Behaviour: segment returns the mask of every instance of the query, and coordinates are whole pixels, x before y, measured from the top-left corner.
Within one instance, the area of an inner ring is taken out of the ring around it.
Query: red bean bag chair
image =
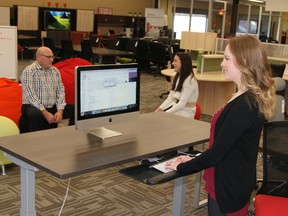
[[[59,69],[61,76],[63,84],[64,84],[66,97],[65,98],[67,104],[75,104],[75,92],[74,90],[75,86],[74,71],[76,66],[90,65],[92,64],[88,61],[81,58],[73,58],[69,59],[66,59],[65,61],[54,64],[55,67]]]
[[[5,78],[0,78],[0,116],[4,116],[12,120],[18,125],[18,122],[21,114],[22,98],[22,88],[19,84],[18,82],[10,80],[11,79]]]

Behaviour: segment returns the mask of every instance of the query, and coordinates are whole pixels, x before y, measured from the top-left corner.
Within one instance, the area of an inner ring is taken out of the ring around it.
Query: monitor
[[[86,129],[90,133],[102,139],[108,138],[121,135],[122,134],[115,131],[108,130],[103,126],[113,123],[127,121],[137,118],[139,116],[140,100],[140,72],[137,64],[117,64],[101,65],[81,66],[75,67],[75,125],[76,129]]]
[[[70,30],[71,28],[71,12],[69,11],[50,10],[45,10],[44,13],[44,28],[47,29],[53,29]]]

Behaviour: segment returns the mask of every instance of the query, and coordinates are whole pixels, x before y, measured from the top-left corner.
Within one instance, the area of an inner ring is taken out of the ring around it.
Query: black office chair
[[[61,49],[62,47],[61,54],[61,60],[70,59],[68,58],[73,58],[75,56],[73,48],[73,45],[71,40],[61,40]]]
[[[54,39],[45,37],[43,39],[43,45],[49,48],[50,48],[54,55],[56,55],[56,48],[55,46]]]
[[[103,47],[101,35],[91,35],[90,38],[90,42],[93,48],[94,47]]]
[[[256,194],[254,203],[255,207],[255,215],[259,216],[276,215],[287,215],[288,195],[288,152],[287,143],[288,125],[288,121],[275,121],[273,122],[268,122],[264,124],[263,133],[263,177],[262,184],[260,188]]]
[[[124,51],[128,52],[133,53],[135,54],[137,49],[138,44],[138,40],[135,39],[127,38],[127,40],[125,40],[125,44]],[[130,56],[120,56],[117,58],[117,62],[122,63],[130,63],[134,62],[135,58]]]
[[[151,74],[155,76],[160,75],[160,71],[165,68],[166,68],[167,60],[170,58],[168,57],[167,59],[167,54],[166,47],[163,43],[157,42],[151,42],[149,43],[150,53],[150,60],[152,63],[156,68],[157,69],[153,71],[152,69]]]
[[[263,134],[263,178],[262,185],[256,194],[264,194],[277,196],[288,197],[288,150],[287,146],[288,126],[288,121],[275,121],[271,122],[264,123]]]
[[[54,39],[45,37],[44,39],[43,37],[43,45],[51,49],[52,52],[55,57],[54,62],[55,63],[59,62],[60,61],[60,57],[58,55],[59,51],[60,50],[56,49],[54,41]]]
[[[42,38],[30,38],[28,41],[28,48],[31,47],[41,47],[42,45]]]
[[[81,44],[81,57],[86,60],[92,63],[93,65],[94,61],[94,57],[92,47],[90,41],[82,41]]]
[[[170,44],[169,47],[169,53],[171,61],[172,62],[173,62],[175,54],[178,52],[185,52],[185,49],[182,49],[180,48],[180,44],[178,43],[172,43],[174,44]]]
[[[138,40],[138,42],[136,52],[136,61],[138,64],[140,68],[140,70],[147,70],[149,68],[150,58],[149,42],[145,40]]]
[[[286,64],[270,64],[271,69],[272,73],[272,77],[281,77],[281,79],[285,70]]]
[[[118,47],[115,47],[119,50],[125,51],[126,46],[128,41],[129,41],[129,38],[119,38],[118,41],[119,42],[115,45]]]
[[[109,39],[107,43],[107,47],[105,48],[112,49],[117,49],[117,44],[118,46],[119,40],[117,39]]]

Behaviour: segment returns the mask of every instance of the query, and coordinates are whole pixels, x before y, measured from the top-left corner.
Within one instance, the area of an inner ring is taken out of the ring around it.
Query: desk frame
[[[147,157],[207,142],[209,138],[210,124],[205,122],[189,119],[166,113],[151,113],[141,115],[137,121],[114,124],[106,128],[121,132],[125,138],[127,134],[131,133],[138,137],[136,141],[121,143],[121,138],[115,138],[109,143],[98,143],[82,131],[76,131],[73,126],[54,129],[0,138],[0,149],[4,151],[10,159],[20,166],[21,170],[21,203],[20,216],[36,216],[35,201],[35,172],[41,170],[61,179],[75,176],[105,168],[114,165],[134,160],[143,157]],[[185,196],[185,177],[175,179],[173,206],[173,215],[183,215],[183,211]],[[172,130],[177,136],[170,137],[166,134],[172,134]],[[65,153],[61,153],[61,148],[66,149]],[[51,156],[55,157],[53,161],[49,160]],[[162,131],[157,130],[162,124]],[[39,139],[43,140],[43,143],[39,144]],[[157,137],[167,137],[161,140]],[[179,125],[176,130],[174,124]],[[37,151],[30,151],[38,147]],[[151,145],[156,142],[160,145]],[[192,137],[190,131],[194,132]],[[56,146],[60,147],[55,151]],[[51,152],[46,150],[51,148]],[[45,155],[40,153],[45,151]],[[57,151],[57,157],[54,156]],[[62,160],[62,164],[58,163]],[[69,149],[66,148],[69,144]],[[85,158],[86,160],[81,163]]]

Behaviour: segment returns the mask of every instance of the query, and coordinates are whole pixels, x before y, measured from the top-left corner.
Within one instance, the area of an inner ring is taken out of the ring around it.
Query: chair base
[[[2,173],[3,176],[7,175],[6,174],[5,170],[5,166],[3,165],[1,165]]]

